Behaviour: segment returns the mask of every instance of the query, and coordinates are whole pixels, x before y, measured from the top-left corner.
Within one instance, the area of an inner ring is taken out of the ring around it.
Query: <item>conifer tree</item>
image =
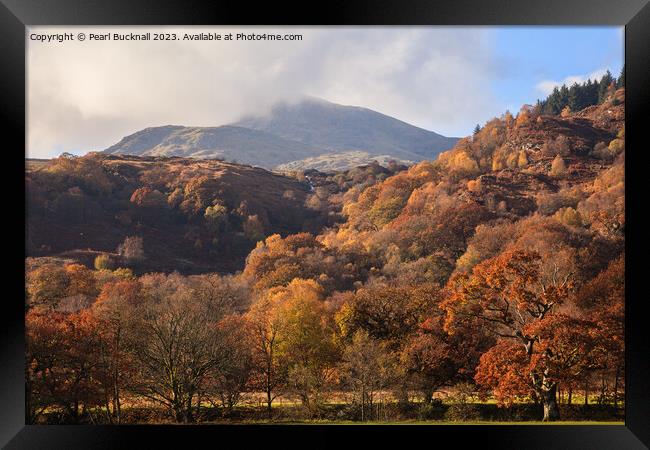
[[[598,88],[598,103],[602,103],[606,99],[609,87],[614,80],[609,70],[605,74],[601,79]]]
[[[624,87],[625,85],[625,65],[622,66],[621,72],[617,81],[616,87],[619,88]]]

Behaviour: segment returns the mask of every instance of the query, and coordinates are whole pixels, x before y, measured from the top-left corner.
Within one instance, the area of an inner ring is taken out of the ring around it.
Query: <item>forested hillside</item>
[[[99,251],[108,254],[115,264],[126,264],[117,249],[130,236],[142,240],[142,256],[130,264],[138,270],[180,271],[184,273],[241,270],[245,257],[259,239],[274,233],[285,235],[302,231],[317,232],[331,220],[323,211],[307,207],[305,203],[311,195],[309,182],[271,173],[263,169],[212,160],[197,160],[178,158],[145,158],[106,155],[95,153],[83,157],[63,156],[27,173],[28,211],[27,250],[30,255],[57,255],[73,257],[90,264]]]
[[[250,167],[221,162],[91,155],[81,158],[61,158],[27,172],[29,257],[27,263],[28,414],[30,422],[112,423],[220,421],[241,422],[314,420],[339,421],[445,420],[450,421],[621,420],[624,394],[624,310],[625,172],[624,88],[610,87],[604,99],[582,110],[548,114],[536,107],[492,119],[436,159],[409,166],[373,164],[343,172],[296,171],[283,176]]]

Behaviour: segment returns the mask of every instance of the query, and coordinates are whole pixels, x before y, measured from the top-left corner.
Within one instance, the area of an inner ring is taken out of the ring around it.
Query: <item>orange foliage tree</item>
[[[461,326],[482,327],[499,339],[499,343],[484,355],[479,366],[476,381],[496,390],[495,394],[501,401],[523,394],[522,386],[527,386],[544,405],[544,420],[557,420],[559,416],[556,395],[559,378],[551,363],[555,364],[553,357],[561,352],[554,345],[560,346],[562,342],[562,333],[551,333],[559,323],[563,323],[567,320],[552,312],[565,303],[571,294],[572,286],[571,271],[560,277],[557,269],[547,276],[542,273],[541,258],[537,252],[519,250],[509,250],[474,267],[471,274],[459,274],[450,281],[450,296],[442,303],[447,312],[446,328],[451,332]],[[575,348],[573,364],[577,364],[587,357],[585,348]],[[505,371],[496,377],[486,375],[494,370]],[[528,378],[525,384],[522,378],[518,374]],[[518,350],[513,352],[516,343]],[[507,390],[502,383],[507,383]]]

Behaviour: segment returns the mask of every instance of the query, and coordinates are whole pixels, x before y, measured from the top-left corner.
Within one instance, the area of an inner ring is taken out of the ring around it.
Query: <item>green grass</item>
[[[397,421],[371,421],[367,422],[326,420],[298,421],[255,421],[241,422],[241,424],[272,425],[435,425],[527,425],[547,425],[551,426],[574,425],[604,425],[623,426],[625,422],[619,421],[561,421],[553,422],[531,421],[514,421],[510,422],[504,421],[439,421],[432,420],[432,421],[409,420]]]

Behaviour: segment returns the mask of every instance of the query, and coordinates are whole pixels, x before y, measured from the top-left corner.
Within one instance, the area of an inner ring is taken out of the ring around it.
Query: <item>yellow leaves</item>
[[[456,269],[460,271],[465,271],[475,266],[479,260],[480,256],[479,252],[474,245],[468,245],[467,249],[463,255],[456,260]]]
[[[517,168],[518,159],[519,155],[516,153],[511,153],[508,157],[506,161],[506,164],[508,168]]]
[[[492,156],[492,171],[499,171],[504,169],[509,166],[508,163],[509,158],[511,157],[512,151],[508,145],[504,144],[495,150]]]
[[[498,171],[503,170],[506,166],[506,165],[505,161],[501,158],[495,157],[492,162],[492,171]]]
[[[369,213],[369,217],[374,224],[378,227],[381,227],[387,224],[397,217],[405,203],[405,199],[398,197],[393,197],[386,200],[382,200],[381,202],[376,202],[375,204]]]
[[[528,159],[525,151],[521,150],[518,152],[505,149],[507,153],[507,158],[503,153],[497,158],[493,161],[498,161],[496,166],[504,169],[504,165],[512,169],[525,167],[528,163]],[[495,170],[494,162],[493,164],[493,170]],[[504,162],[504,157],[505,158],[505,165]],[[499,168],[495,169],[500,170]]]
[[[525,125],[529,123],[530,119],[530,112],[526,109],[522,109],[517,116],[515,124],[516,127],[520,127]]]
[[[617,137],[624,140],[625,138],[625,125],[623,125],[617,134]]]
[[[523,150],[522,149],[519,153],[517,164],[518,167],[521,168],[526,166],[529,162],[525,151]]]
[[[615,156],[623,152],[625,148],[625,141],[624,137],[622,138],[617,138],[611,141],[608,146],[608,149],[611,155]]]
[[[507,127],[510,128],[514,123],[514,118],[512,114],[508,111],[506,111],[506,112],[504,115],[504,120]]]
[[[573,208],[569,207],[565,207],[558,210],[554,215],[557,220],[567,225],[575,227],[580,227],[584,224],[580,213]]]
[[[219,222],[224,218],[227,213],[227,208],[221,204],[218,203],[213,205],[206,207],[204,214],[204,218],[212,222]]]
[[[552,162],[551,166],[550,175],[554,177],[561,177],[566,174],[566,166],[563,158],[558,154]]]
[[[316,281],[296,278],[291,281],[286,287],[281,287],[273,289],[271,295],[283,301],[299,301],[312,302],[321,301],[323,294],[323,288]]]
[[[92,271],[81,264],[69,264],[65,266],[65,271],[69,278],[68,295],[74,295],[81,294],[91,296],[96,295],[96,282]]]
[[[425,181],[432,181],[437,176],[439,172],[439,168],[435,161],[433,162],[425,161],[411,167],[408,171],[410,177],[419,179]]]
[[[447,160],[447,162],[449,169],[460,172],[469,174],[473,174],[478,173],[479,169],[477,162],[473,159],[465,152],[461,151],[462,152],[453,152]]]
[[[99,271],[100,270],[108,270],[112,269],[113,265],[113,261],[111,259],[110,255],[106,254],[99,254],[94,260],[94,268]]]

